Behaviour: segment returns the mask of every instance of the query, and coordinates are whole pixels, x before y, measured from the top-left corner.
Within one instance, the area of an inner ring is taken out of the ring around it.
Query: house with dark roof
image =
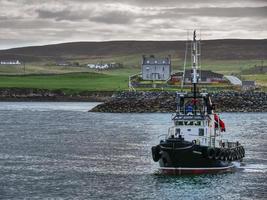
[[[169,56],[162,58],[156,58],[156,57],[152,55],[149,57],[143,56],[142,61],[141,69],[142,73],[142,79],[145,80],[167,80],[170,78],[171,72],[171,60],[170,56]]]
[[[222,82],[224,82],[224,75],[222,74],[217,73],[213,72],[210,70],[202,70],[198,72],[199,74],[199,82],[202,83]],[[171,82],[181,82],[183,78],[183,72],[178,72],[171,75]],[[191,83],[192,71],[192,70],[187,69],[189,70],[185,70],[185,74],[184,79],[185,83]]]

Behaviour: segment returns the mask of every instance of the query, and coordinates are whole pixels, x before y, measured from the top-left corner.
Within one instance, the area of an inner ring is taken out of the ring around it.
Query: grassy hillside
[[[168,54],[180,59],[184,57],[185,41],[111,41],[109,42],[83,42],[67,43],[51,45],[17,48],[6,50],[0,50],[0,59],[5,59],[18,58],[23,61],[30,62],[38,60],[42,60],[71,59],[78,59],[78,60],[90,58],[90,59],[102,57],[103,58],[118,56],[123,56],[149,54],[161,53]],[[267,40],[248,40],[227,39],[223,40],[210,40],[202,41],[202,59],[225,60],[233,59],[237,60],[260,59],[267,59],[266,47],[267,45]]]
[[[0,50],[0,60],[18,59],[24,62],[25,65],[12,66],[6,65],[0,65],[0,87],[40,88],[52,89],[104,91],[119,90],[127,89],[128,85],[128,76],[135,74],[140,72],[142,54],[160,56],[172,55],[172,67],[173,71],[179,71],[183,69],[184,56],[185,50],[185,41],[114,41],[112,42],[80,42],[41,46],[17,48],[6,50]],[[202,50],[201,54],[202,61],[201,65],[202,69],[215,71],[226,75],[231,74],[241,75],[242,71],[267,61],[267,40],[213,40],[209,41],[202,41]],[[108,63],[115,62],[123,64],[123,68],[110,70],[99,71],[87,68],[87,63],[97,64],[95,63]],[[245,80],[256,80],[257,84],[267,86],[267,74],[255,75],[252,74],[241,77]],[[56,66],[56,61],[61,60],[80,63],[80,67],[68,67]],[[190,68],[190,56],[187,57],[188,63],[187,68]]]

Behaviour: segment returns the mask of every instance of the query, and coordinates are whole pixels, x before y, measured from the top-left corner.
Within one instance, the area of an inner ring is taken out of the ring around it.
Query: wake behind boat
[[[200,54],[198,52],[199,47],[196,38],[196,32],[194,31],[192,46],[192,93],[178,93],[176,98],[177,108],[176,112],[172,119],[175,124],[169,128],[168,133],[165,139],[160,141],[158,145],[152,147],[152,157],[155,162],[159,162],[160,170],[163,174],[192,174],[219,173],[233,171],[234,167],[232,161],[242,161],[242,159],[245,155],[244,147],[238,142],[233,142],[229,141],[223,137],[226,130],[225,124],[215,112],[215,108],[208,93],[198,92],[197,85],[199,79],[198,68],[198,62]]]

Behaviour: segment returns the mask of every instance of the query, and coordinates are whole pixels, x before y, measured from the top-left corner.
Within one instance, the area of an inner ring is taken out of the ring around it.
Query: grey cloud
[[[35,11],[38,13],[38,17],[40,18],[55,19],[56,21],[67,20],[73,21],[77,20],[88,19],[88,15],[85,13],[79,12],[81,13],[73,13],[73,12],[69,10],[55,11],[51,11],[39,9]]]
[[[120,0],[50,0],[43,1],[39,0],[0,0],[0,7],[2,8],[0,16],[0,48],[9,46],[23,45],[56,43],[72,41],[90,40],[94,41],[109,40],[169,40],[186,39],[186,29],[203,28],[208,29],[209,35],[204,39],[227,38],[266,38],[267,31],[266,27],[267,21],[267,0],[238,0],[234,1],[226,0]]]
[[[102,15],[95,16],[90,18],[91,21],[103,23],[110,24],[127,24],[133,21],[133,18],[134,16],[128,13],[124,12],[120,12],[112,11],[114,12],[109,12],[101,14]]]
[[[36,11],[38,14],[38,18],[43,19],[54,19],[57,21],[61,21],[65,20],[72,21],[86,20],[90,21],[95,22],[110,24],[125,24],[129,23],[133,20],[134,16],[134,14],[129,12],[117,11],[109,11],[103,10],[103,12],[99,13],[100,12],[96,13],[94,12],[89,10],[77,11],[68,10],[54,11],[42,10],[40,9]]]
[[[205,7],[201,8],[186,8],[180,9],[182,8],[165,9],[165,10],[162,14],[166,17],[168,17],[172,15],[195,16],[199,16],[218,17],[266,17],[267,15],[267,7],[241,7],[221,8],[222,7],[210,8]]]
[[[170,6],[189,5],[187,4],[193,5],[193,4],[197,5],[210,4],[214,5],[219,4],[230,5],[234,3],[238,3],[242,6],[243,5],[250,4],[254,4],[255,6],[259,5],[263,5],[263,4],[267,5],[267,4],[266,0],[241,0],[237,1],[225,0],[179,0],[98,0],[97,2],[100,3],[119,3],[135,5],[141,6],[142,5],[150,7],[159,6]],[[96,2],[95,0],[75,0],[82,3],[92,2]],[[66,1],[73,2],[73,0],[72,0],[68,0]]]

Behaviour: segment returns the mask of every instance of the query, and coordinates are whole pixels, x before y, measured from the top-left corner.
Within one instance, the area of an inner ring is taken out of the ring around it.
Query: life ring
[[[216,154],[215,149],[213,148],[208,148],[207,151],[207,157],[210,159],[214,159]]]
[[[152,157],[155,162],[159,161],[160,157],[161,157],[160,152],[160,147],[158,146],[154,146],[151,148],[152,152]]]

